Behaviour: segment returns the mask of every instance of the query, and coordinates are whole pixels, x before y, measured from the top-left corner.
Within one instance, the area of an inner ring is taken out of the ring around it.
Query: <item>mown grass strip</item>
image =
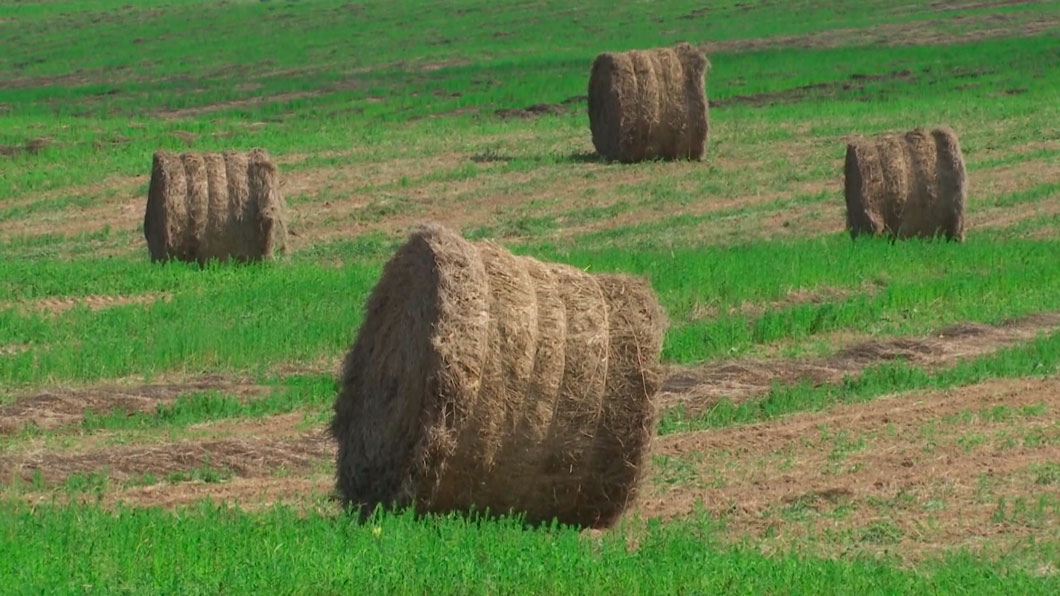
[[[664,349],[665,360],[688,363],[740,355],[757,345],[808,337],[840,329],[879,336],[922,333],[939,326],[964,321],[991,323],[1036,312],[1060,309],[1060,296],[1053,290],[1060,282],[1060,269],[1052,265],[1060,246],[1057,242],[1016,240],[1000,242],[977,237],[963,244],[911,241],[892,243],[885,240],[851,240],[844,234],[815,239],[663,251],[656,248],[562,251],[540,246],[532,252],[595,271],[620,271],[649,277],[671,318]],[[784,306],[784,299],[792,289],[813,290],[817,288],[847,290],[849,295]],[[758,316],[739,308],[743,304],[769,304]]]
[[[330,375],[312,375],[286,378],[284,385],[262,398],[243,399],[215,390],[197,392],[182,396],[170,404],[159,404],[155,411],[128,413],[122,410],[101,412],[86,411],[80,427],[84,430],[173,429],[201,423],[234,418],[259,418],[302,410],[308,413],[318,413],[331,405],[336,393],[335,379]]]
[[[1036,312],[1060,310],[1060,269],[1054,264],[1060,241],[1001,240],[980,236],[961,244],[913,241],[892,243],[882,240],[852,241],[843,234],[823,238],[669,250],[656,245],[635,249],[562,250],[551,246],[517,247],[518,252],[578,266],[592,272],[624,272],[649,278],[672,320],[663,355],[670,362],[691,363],[741,355],[760,345],[842,330],[883,336],[921,333],[956,322],[992,323]],[[31,346],[26,350],[0,355],[0,382],[6,389],[72,380],[82,381],[174,371],[247,371],[254,375],[280,363],[312,362],[341,356],[360,325],[363,304],[381,269],[379,255],[389,244],[377,237],[324,247],[316,256],[350,263],[341,267],[298,260],[254,267],[158,265],[139,260],[0,262],[0,300],[30,301],[46,297],[93,294],[130,295],[166,291],[171,300],[97,310],[76,307],[57,315],[0,308],[0,345]],[[811,292],[827,289],[819,301],[785,301],[791,291]]]
[[[723,400],[701,415],[689,417],[680,409],[667,412],[660,423],[659,433],[666,434],[766,421],[798,412],[823,410],[838,404],[865,402],[884,395],[917,390],[938,390],[971,385],[996,378],[1040,377],[1056,374],[1060,369],[1060,331],[1023,344],[1000,350],[994,353],[965,361],[933,373],[900,360],[866,369],[860,376],[845,379],[842,383],[813,386],[807,383],[792,385],[775,385],[765,397],[735,403],[730,400]]]

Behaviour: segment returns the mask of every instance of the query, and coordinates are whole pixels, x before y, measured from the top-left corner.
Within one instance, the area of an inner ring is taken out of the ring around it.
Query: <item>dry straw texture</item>
[[[629,162],[658,158],[673,159],[700,159],[704,153],[709,134],[708,108],[704,79],[709,63],[702,51],[685,42],[673,48],[600,54],[593,63],[589,84],[588,104],[593,143],[599,154],[608,159]]]
[[[553,520],[595,527],[611,525],[632,500],[656,424],[654,399],[661,382],[659,357],[666,320],[648,284],[619,274],[592,276],[578,269],[519,257],[491,244],[473,244],[435,224],[419,228],[391,259],[367,302],[364,323],[346,359],[331,430],[338,443],[337,489],[344,501],[368,513],[376,506],[413,506],[420,512],[481,511],[523,513],[531,523]]]
[[[900,238],[945,236],[949,240],[964,241],[964,208],[967,189],[965,165],[958,140],[954,132],[945,126],[929,131],[919,127],[903,135],[888,134],[875,139],[855,141],[847,146],[845,170],[845,195],[847,207],[847,227],[852,235],[887,235]]]
[[[280,193],[277,170],[264,150],[256,149],[248,153],[175,154],[165,151],[155,152],[144,223],[144,231],[151,257],[155,261],[174,259],[184,261],[228,260],[253,261],[270,258],[285,249],[287,235],[285,202]]]

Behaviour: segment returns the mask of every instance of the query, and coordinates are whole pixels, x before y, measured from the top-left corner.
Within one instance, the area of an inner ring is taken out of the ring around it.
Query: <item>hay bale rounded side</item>
[[[533,523],[552,519],[593,527],[613,523],[634,494],[641,459],[653,432],[662,318],[639,313],[661,313],[649,288],[626,280],[602,282],[580,270],[517,257],[494,245],[474,245],[440,226],[427,226],[416,231],[388,262],[367,303],[364,322],[346,358],[331,431],[338,443],[337,490],[346,503],[369,511],[376,506],[412,506],[423,512],[471,511],[517,512]]]
[[[155,154],[144,227],[152,260],[175,260],[204,262],[211,260],[257,261],[285,251],[287,234],[285,203],[279,189],[278,173],[265,151],[258,149],[249,153],[199,154],[186,153],[178,157],[162,150]]]
[[[960,242],[964,237],[964,211],[966,179],[963,160],[955,135],[948,128],[938,128],[930,132],[919,128],[902,135],[888,134],[872,139],[855,141],[848,144],[844,172],[844,191],[847,208],[847,227],[852,237],[860,235],[886,235],[899,238],[931,238],[941,235]]]
[[[184,168],[181,158],[172,153],[159,150],[153,155],[152,172],[149,187],[144,223],[144,233],[152,261],[164,261],[181,255],[188,219],[186,209],[187,187]]]
[[[699,159],[703,156],[709,133],[709,119],[704,77],[709,65],[705,55],[694,46],[684,43],[672,48],[599,54],[594,62],[589,76],[588,109],[593,143],[598,153],[608,159],[625,162],[635,162],[653,158],[676,159]]]

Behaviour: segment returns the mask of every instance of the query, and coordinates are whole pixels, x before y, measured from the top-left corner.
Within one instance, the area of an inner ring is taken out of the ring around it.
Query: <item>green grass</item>
[[[0,196],[15,197],[112,175],[141,174],[146,156],[159,145],[181,148],[173,130],[193,132],[197,150],[264,145],[278,153],[349,149],[405,137],[425,149],[454,133],[512,128],[514,124],[478,123],[478,117],[424,118],[472,108],[491,121],[492,110],[561,100],[584,94],[590,59],[599,51],[668,44],[677,39],[722,41],[747,37],[798,35],[817,30],[932,20],[939,15],[917,2],[885,11],[804,3],[798,24],[777,18],[767,4],[720,5],[699,18],[685,18],[698,4],[672,1],[664,12],[645,5],[580,5],[567,19],[528,19],[519,3],[468,4],[464,13],[412,2],[349,4],[335,0],[229,5],[180,3],[115,11],[83,4],[65,15],[22,7],[0,8],[11,38],[0,67],[15,84],[0,89],[0,103],[9,108],[0,143],[16,145],[39,136],[53,137],[54,143],[37,156],[24,155],[0,162]],[[855,34],[843,48],[715,52],[709,86],[716,99],[785,92],[809,85],[834,84],[834,88],[812,91],[804,100],[770,109],[730,104],[716,110],[717,126],[742,128],[748,122],[827,119],[814,133],[874,132],[898,121],[929,117],[977,122],[1056,112],[1057,108],[1037,99],[1056,87],[1057,74],[1043,66],[1059,58],[1054,38],[1048,32],[1029,39],[986,40],[972,46],[929,46],[886,48],[861,46]],[[276,101],[230,107],[171,120],[157,117],[156,112],[280,96]],[[1056,15],[1055,5],[993,9],[992,14]],[[1019,135],[989,136],[989,144],[1036,137],[1040,129],[1029,125]],[[427,34],[411,41],[395,23],[415,22]],[[90,22],[93,36],[63,36],[64,27]],[[546,126],[585,125],[580,114],[547,120]],[[858,85],[842,88],[855,75],[883,75],[908,69],[909,76],[858,79]],[[542,15],[566,6],[549,1],[537,9]],[[979,10],[946,13],[947,18],[988,14]],[[47,80],[76,68],[83,74],[71,79]],[[965,139],[968,149],[979,149],[979,138]],[[312,29],[313,41],[307,44],[301,30]],[[965,87],[970,80],[977,85],[974,98]],[[384,142],[387,153],[403,146]],[[283,100],[290,93],[312,95]],[[498,42],[489,32],[507,34]],[[90,51],[98,43],[108,52]],[[604,24],[594,15],[608,13]]]
[[[582,251],[543,246],[521,249],[537,256],[571,263],[587,270],[635,273],[650,279],[672,321],[663,356],[668,361],[690,363],[740,355],[761,346],[785,340],[807,340],[839,329],[881,336],[925,333],[942,325],[965,321],[992,323],[1035,312],[1060,310],[1060,270],[1053,265],[1060,246],[1056,242],[971,240],[964,245],[923,242],[850,241],[845,235],[813,239],[666,251],[607,249]],[[336,358],[345,350],[360,324],[361,306],[379,273],[378,261],[363,256],[376,253],[381,245],[355,243],[329,247],[323,254],[353,262],[340,268],[300,262],[250,267],[145,266],[144,260],[45,260],[0,262],[0,301],[30,301],[50,296],[77,296],[90,293],[131,295],[168,291],[173,299],[92,311],[81,306],[57,315],[27,312],[12,306],[0,312],[0,344],[30,345],[32,349],[0,357],[0,382],[9,386],[38,385],[66,380],[87,381],[134,374],[149,375],[178,370],[190,373],[224,370],[264,374],[275,364]],[[848,292],[810,303],[783,305],[788,290],[821,288]],[[781,300],[760,314],[744,314],[738,307],[746,303],[767,305]],[[714,309],[717,313],[703,318],[701,308]]]
[[[482,521],[457,517],[418,519],[406,514],[379,516],[362,525],[344,516],[332,517],[277,508],[254,514],[206,505],[171,513],[152,509],[107,511],[93,506],[36,506],[32,511],[20,506],[0,505],[0,554],[10,586],[24,592],[77,593],[249,593],[489,593],[640,594],[679,593],[977,593],[1049,593],[1059,588],[1056,576],[1035,577],[1018,559],[987,563],[960,552],[926,564],[917,571],[897,568],[888,561],[859,557],[831,560],[786,553],[765,557],[750,546],[721,546],[715,537],[719,526],[702,516],[669,523],[632,524],[595,540],[565,527],[526,528],[514,521]],[[886,545],[894,540],[894,526],[882,521],[863,530],[862,542]],[[1005,519],[1029,514],[1007,506]]]
[[[242,2],[88,0],[0,4],[0,146],[21,147],[34,138],[51,139],[39,153],[0,157],[0,405],[41,387],[219,374],[249,377],[274,387],[269,395],[247,399],[212,391],[190,394],[148,413],[89,412],[77,427],[3,437],[11,453],[38,439],[46,450],[86,436],[119,441],[180,434],[195,423],[301,412],[321,423],[336,389],[329,374],[281,377],[286,366],[318,366],[340,359],[360,325],[362,304],[390,254],[412,221],[433,216],[459,223],[468,238],[501,240],[519,253],[572,264],[592,272],[626,272],[649,278],[671,320],[663,355],[668,363],[690,364],[771,353],[831,352],[834,335],[917,336],[957,322],[994,323],[1032,313],[1060,311],[1060,216],[1050,214],[1060,194],[1050,169],[1059,150],[1060,3],[788,2],[675,0],[648,3],[482,2],[439,3],[326,0]],[[340,517],[276,509],[251,514],[206,506],[176,512],[4,503],[0,505],[0,584],[13,592],[716,593],[1046,593],[1055,592],[1057,548],[1045,538],[1015,554],[950,552],[907,569],[890,558],[819,559],[798,548],[765,556],[755,541],[723,547],[726,529],[700,515],[670,522],[633,523],[598,540],[561,528],[527,529],[516,523],[384,516],[364,527]],[[278,263],[251,267],[152,265],[146,257],[137,206],[154,149],[185,150],[184,131],[194,151],[268,147],[292,189],[292,253]],[[668,45],[680,39],[711,44],[711,141],[702,163],[604,164],[592,156],[583,98],[591,59],[600,51]],[[966,243],[852,241],[841,233],[841,162],[848,137],[940,123],[959,130],[970,177],[970,228]],[[662,423],[663,434],[757,422],[906,391],[958,387],[993,378],[1056,375],[1060,361],[1060,333],[932,372],[897,361],[832,386],[778,386],[760,400],[720,404],[694,420],[672,411]],[[1042,529],[1055,517],[1056,502],[985,495],[998,523]],[[848,553],[884,553],[909,539],[900,524],[874,519],[842,538]],[[152,303],[48,313],[33,307],[42,298],[165,295]],[[1032,448],[1054,440],[1039,430],[1002,437],[962,434],[961,448]],[[56,492],[100,496],[115,488],[103,472],[72,473]],[[706,485],[687,461],[657,456],[658,484]],[[571,100],[569,112],[534,119],[500,119],[496,110]],[[180,477],[132,479],[125,485],[225,481],[231,472],[204,466]],[[826,446],[834,465],[872,444],[839,434]],[[1057,484],[1056,465],[1045,462],[1027,472],[1039,487]],[[1025,415],[1012,409],[968,413],[990,421]]]

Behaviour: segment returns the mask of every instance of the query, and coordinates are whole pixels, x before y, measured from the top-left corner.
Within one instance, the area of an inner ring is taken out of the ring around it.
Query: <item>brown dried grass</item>
[[[845,171],[845,195],[847,207],[847,226],[853,238],[859,235],[887,235],[900,238],[917,237],[931,238],[940,235],[952,240],[964,241],[964,209],[967,191],[967,180],[963,157],[956,134],[946,126],[929,131],[920,127],[902,135],[888,134],[874,139],[853,141],[847,148]]]
[[[593,142],[599,154],[608,159],[626,162],[635,162],[654,158],[699,160],[704,154],[709,134],[709,118],[704,76],[710,64],[702,51],[684,42],[673,48],[601,54],[595,59],[590,76],[588,98],[590,125]]]
[[[522,513],[530,523],[553,520],[594,527],[613,524],[633,498],[656,422],[655,396],[661,383],[660,353],[665,317],[647,283],[620,275],[591,276],[580,270],[519,257],[491,244],[473,244],[436,224],[419,228],[391,259],[367,302],[365,321],[346,359],[331,429],[338,443],[337,486],[341,499],[368,514],[375,506],[413,506],[420,512],[481,511]]]
[[[248,153],[198,154],[186,153],[180,156],[164,151],[155,152],[144,223],[144,231],[152,261],[174,259],[183,261],[234,260],[245,262],[271,258],[285,249],[287,235],[285,202],[279,190],[278,172],[264,150],[256,149]]]

